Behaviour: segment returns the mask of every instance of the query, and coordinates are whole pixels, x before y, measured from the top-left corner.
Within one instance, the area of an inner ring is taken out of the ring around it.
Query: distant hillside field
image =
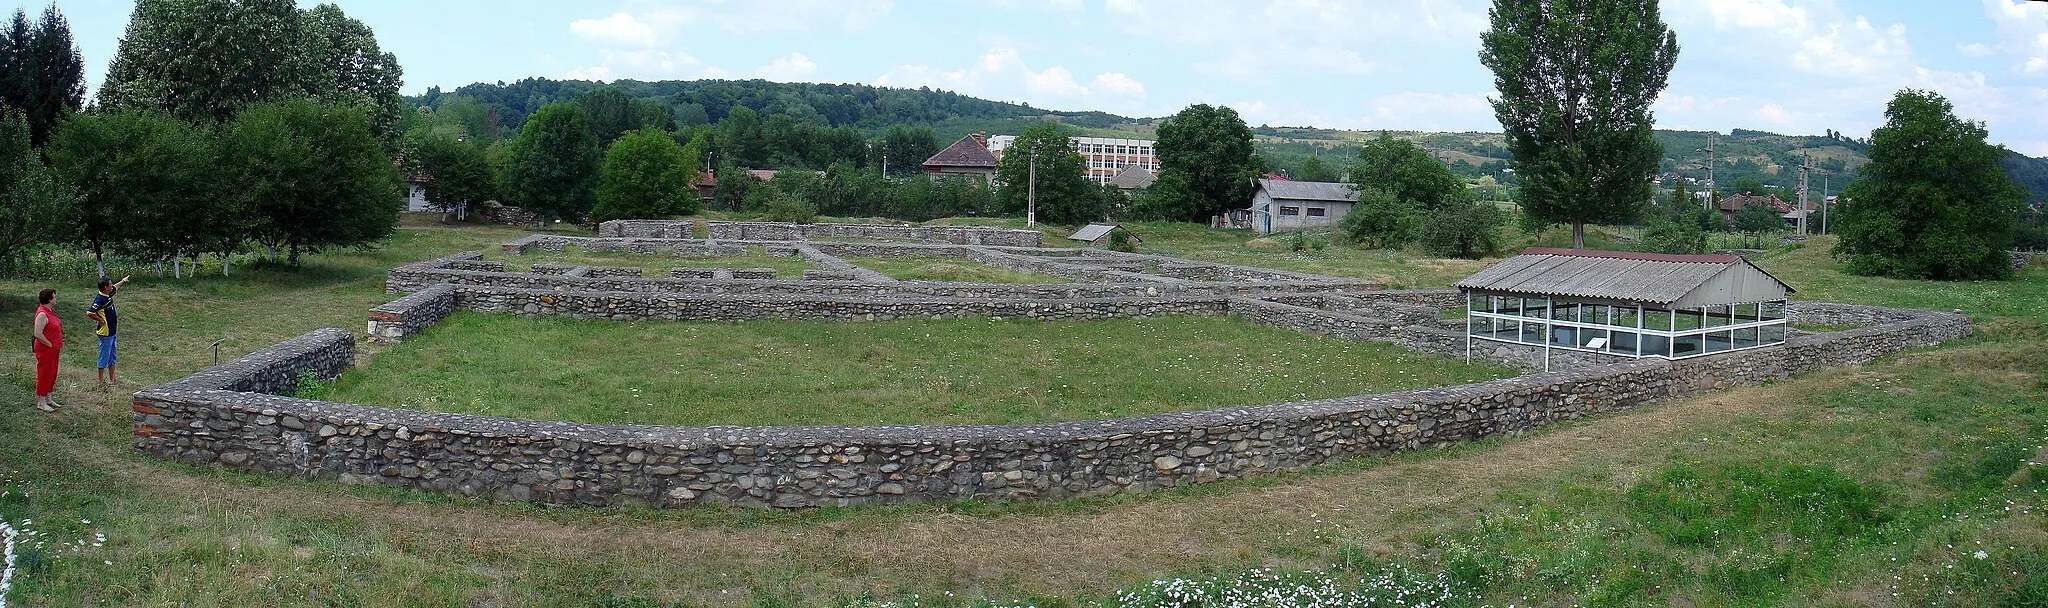
[[[1156,138],[1156,119],[1127,117],[1098,111],[1059,111],[973,97],[943,90],[891,88],[857,84],[778,83],[760,80],[620,81],[609,83],[531,78],[511,83],[475,83],[445,93],[437,87],[407,100],[416,106],[433,107],[458,94],[490,108],[503,133],[515,133],[529,115],[547,103],[572,100],[585,91],[610,86],[636,99],[655,100],[667,105],[679,126],[716,124],[736,107],[747,107],[764,115],[787,115],[804,122],[828,126],[852,126],[875,135],[893,125],[931,125],[946,142],[975,131],[1014,135],[1033,122],[1058,120],[1089,136]],[[1825,185],[1831,195],[1857,179],[1855,169],[1868,161],[1868,142],[1838,135],[1788,135],[1739,128],[1725,134],[1697,131],[1655,131],[1666,152],[1662,172],[1703,179],[1707,173],[1709,139],[1714,138],[1714,177],[1724,190],[1746,177],[1788,193],[1797,186],[1799,163],[1809,154],[1816,169],[1809,184],[1816,197]],[[1349,165],[1360,143],[1382,132],[1260,125],[1254,129],[1260,155],[1275,169],[1287,173],[1313,156],[1338,169]],[[1387,130],[1390,135],[1415,141],[1448,163],[1467,163],[1461,174],[1507,176],[1503,170],[1509,157],[1502,134],[1486,132],[1443,133]],[[2029,192],[2029,201],[2048,201],[2048,161],[2013,153],[2003,161],[2007,174]]]

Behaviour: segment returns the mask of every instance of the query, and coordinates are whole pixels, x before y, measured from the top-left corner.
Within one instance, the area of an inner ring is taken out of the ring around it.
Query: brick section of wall
[[[371,309],[368,314],[367,339],[372,342],[385,343],[396,343],[444,319],[457,308],[456,287],[449,285],[435,285]]]
[[[1117,419],[1015,426],[743,427],[673,427],[577,424],[436,413],[312,401],[209,387],[234,386],[277,388],[303,368],[327,373],[345,366],[352,344],[343,330],[321,330],[190,378],[137,393],[135,446],[156,456],[359,483],[415,487],[504,500],[596,505],[643,503],[665,506],[724,504],[780,508],[963,499],[1035,499],[1127,493],[1294,469],[1356,457],[1443,445],[1483,437],[1515,434],[1541,425],[1718,388],[1752,384],[1815,368],[1856,363],[1887,353],[1968,335],[1967,316],[1913,311],[1911,318],[1853,330],[1794,338],[1781,347],[1676,361],[1645,360],[1454,387]]]

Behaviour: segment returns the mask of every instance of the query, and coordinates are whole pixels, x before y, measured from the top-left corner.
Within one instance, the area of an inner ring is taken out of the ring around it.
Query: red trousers
[[[58,368],[60,348],[36,348],[35,352],[36,362],[36,383],[35,388],[37,397],[48,397],[53,391]]]

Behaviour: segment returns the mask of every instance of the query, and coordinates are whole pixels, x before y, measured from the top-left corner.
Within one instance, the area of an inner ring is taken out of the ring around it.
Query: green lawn
[[[1328,397],[1456,384],[1513,376],[1512,370],[1418,354],[1392,345],[1332,340],[1220,317],[1066,322],[960,320],[853,323],[765,321],[738,323],[620,322],[460,313],[419,337],[379,353],[367,367],[344,374],[329,399],[456,412],[583,422],[706,425],[998,424],[1089,419]]]
[[[525,254],[509,254],[497,249],[485,249],[485,260],[506,262],[508,270],[523,271],[536,263],[626,267],[641,267],[646,277],[666,277],[671,267],[714,268],[771,268],[776,270],[778,278],[795,280],[801,278],[803,271],[816,267],[800,256],[768,256],[761,246],[748,246],[746,255],[707,257],[684,257],[666,253],[638,254],[619,252],[587,252],[571,244],[559,253],[543,251],[536,249]]]
[[[962,257],[930,256],[875,257],[840,256],[845,261],[900,280],[916,280],[962,282],[1031,284],[1068,283],[1069,279],[1052,275],[1020,271],[988,265]]]
[[[1465,595],[1447,606],[2048,606],[2048,427],[2048,270],[2031,269],[2012,282],[1937,283],[1840,275],[1820,238],[1802,248],[1772,250],[1758,262],[1812,299],[1968,311],[1980,322],[1977,337],[1874,361],[1455,447],[1142,495],[1025,503],[984,502],[790,511],[545,508],[163,462],[133,451],[127,395],[92,391],[92,347],[76,336],[66,350],[57,397],[69,407],[55,416],[31,411],[27,352],[0,361],[0,439],[0,518],[46,542],[20,545],[21,565],[8,606],[478,606],[607,607],[853,605],[866,594],[890,600],[916,593],[928,605],[1094,606],[1126,589],[1139,601],[1159,597],[1152,580],[1189,578],[1181,589],[1244,589],[1236,574],[1258,567],[1369,591],[1393,563]],[[122,294],[122,372],[131,387],[169,381],[209,365],[216,340],[226,360],[318,327],[361,328],[366,309],[393,298],[381,290],[389,267],[465,250],[491,249],[527,229],[438,225],[412,216],[378,249],[312,254],[298,271],[239,263],[227,279],[212,265],[196,279],[156,279],[152,268],[114,267],[138,277]],[[1141,231],[1147,251],[1184,250],[1286,269],[1379,255],[1347,276],[1412,276],[1414,286],[1446,285],[1457,273],[1408,254],[1326,249],[1320,258],[1249,245],[1250,237],[1191,227]],[[58,278],[0,280],[0,317],[27,321],[36,289],[55,286],[67,325],[79,329],[91,279],[73,259]],[[373,367],[439,341],[432,337],[381,353]]]

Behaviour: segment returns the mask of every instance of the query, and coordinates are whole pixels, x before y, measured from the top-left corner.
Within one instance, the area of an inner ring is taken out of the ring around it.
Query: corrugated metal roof
[[[1314,200],[1352,202],[1357,202],[1358,192],[1348,184],[1335,182],[1284,181],[1265,179],[1258,179],[1257,186],[1264,189],[1274,198],[1281,199]]]
[[[1066,238],[1071,240],[1091,242],[1101,237],[1118,228],[1117,224],[1095,224],[1091,223]]]
[[[1549,249],[1533,249],[1488,267],[1456,283],[1458,288],[1484,291],[1615,300],[1667,305],[1685,298],[1733,267],[1769,278],[1769,282],[1742,283],[1744,293],[1718,294],[1727,302],[1747,302],[1782,298],[1792,288],[1737,256],[1686,256]]]

